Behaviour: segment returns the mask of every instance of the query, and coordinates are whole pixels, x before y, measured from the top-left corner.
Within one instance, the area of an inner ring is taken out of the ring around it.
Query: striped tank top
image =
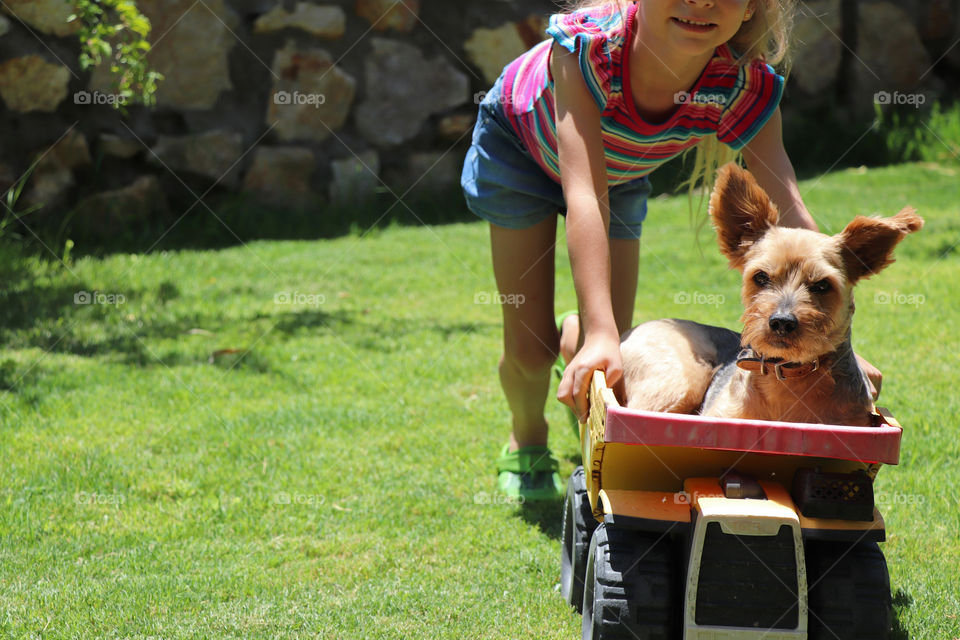
[[[551,16],[547,33],[553,38],[543,41],[504,68],[500,103],[508,120],[537,164],[555,181],[560,182],[558,163],[553,81],[549,72],[550,51],[554,41],[577,55],[586,86],[601,111],[601,127],[607,167],[608,185],[612,186],[643,177],[710,134],[733,149],[739,150],[758,132],[775,111],[782,96],[784,81],[770,66],[758,60],[738,66],[736,56],[727,45],[720,46],[693,87],[678,99],[679,106],[666,121],[655,124],[645,122],[637,112],[630,88],[628,45],[635,30],[637,6],[634,2],[625,13],[614,4]]]

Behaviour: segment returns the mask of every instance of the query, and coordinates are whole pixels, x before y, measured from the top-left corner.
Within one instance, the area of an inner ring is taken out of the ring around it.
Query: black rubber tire
[[[567,602],[580,614],[582,608],[585,574],[591,536],[599,523],[593,516],[588,497],[583,466],[579,466],[575,469],[568,482],[562,521],[561,578],[561,593]]]
[[[876,542],[860,543],[852,546],[848,543],[810,541],[805,544],[810,613],[808,627],[810,640],[885,640],[889,637],[892,621],[892,606],[888,571],[884,557]]]
[[[682,590],[678,588],[679,571],[673,550],[673,543],[669,538],[600,524],[592,536],[588,557],[583,606],[582,636],[583,640],[673,640],[682,636],[681,625]]]

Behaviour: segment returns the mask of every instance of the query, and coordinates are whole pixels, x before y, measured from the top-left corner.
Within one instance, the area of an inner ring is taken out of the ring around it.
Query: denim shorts
[[[514,229],[529,228],[558,213],[565,216],[566,208],[561,185],[553,180],[537,165],[508,121],[500,99],[502,76],[481,102],[470,148],[467,153],[461,177],[461,183],[468,208],[476,215],[497,226]],[[652,188],[647,176],[609,188],[610,216],[609,237],[619,239],[639,239],[647,210],[646,202]]]

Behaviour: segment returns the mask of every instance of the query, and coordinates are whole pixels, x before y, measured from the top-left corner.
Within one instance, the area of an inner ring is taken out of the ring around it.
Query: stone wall
[[[475,114],[475,97],[494,81],[503,65],[544,37],[545,17],[556,8],[549,0],[347,0],[323,2],[284,0],[141,0],[137,3],[152,22],[150,64],[165,75],[154,110],[131,106],[127,118],[114,111],[107,74],[79,70],[76,28],[66,21],[72,9],[66,0],[6,0],[0,24],[0,186],[5,191],[36,158],[40,159],[24,193],[27,203],[43,204],[49,217],[70,209],[89,227],[107,233],[135,217],[178,217],[186,208],[201,210],[209,199],[228,193],[247,193],[269,205],[323,210],[327,203],[353,204],[379,192],[397,196],[455,186]],[[921,95],[926,103],[956,87],[960,73],[960,0],[904,1],[811,0],[795,28],[796,62],[784,104],[786,113],[832,105],[869,116],[875,100],[897,102]]]

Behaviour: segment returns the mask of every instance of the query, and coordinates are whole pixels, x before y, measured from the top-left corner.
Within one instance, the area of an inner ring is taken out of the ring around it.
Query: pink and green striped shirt
[[[500,99],[506,116],[536,162],[553,180],[560,182],[558,162],[553,82],[549,72],[549,55],[554,42],[577,54],[587,88],[601,111],[601,123],[609,186],[643,177],[710,134],[716,133],[718,140],[738,151],[756,134],[775,111],[782,96],[784,81],[769,65],[757,60],[739,66],[729,46],[722,45],[680,105],[666,121],[654,124],[645,122],[637,112],[630,88],[628,45],[635,30],[637,6],[634,2],[624,14],[615,4],[552,16],[547,31],[552,38],[537,45],[505,68]]]

